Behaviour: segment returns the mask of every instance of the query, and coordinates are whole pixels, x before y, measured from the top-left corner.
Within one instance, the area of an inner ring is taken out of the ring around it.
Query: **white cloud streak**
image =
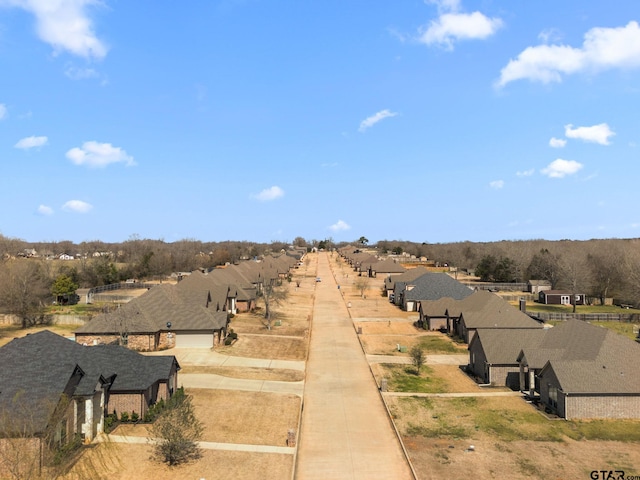
[[[581,127],[573,128],[572,124],[565,125],[565,134],[567,138],[578,139],[586,142],[597,143],[601,145],[610,145],[609,138],[615,135],[615,134],[605,122],[600,124],[586,127]]]
[[[521,177],[526,177],[531,176],[535,173],[535,169],[528,169],[530,170],[520,171],[516,172],[516,176]]]
[[[549,140],[549,146],[553,148],[564,148],[567,142],[565,139],[561,139],[553,137]]]
[[[273,186],[263,190],[259,193],[255,195],[252,195],[252,197],[262,202],[271,201],[275,200],[284,196],[285,193],[283,189],[277,186]]]
[[[2,120],[7,117],[8,111],[6,105],[0,103],[0,120]]]
[[[38,206],[37,211],[38,214],[44,216],[48,216],[53,215],[54,211],[50,206],[42,205],[42,204]]]
[[[114,163],[123,163],[127,166],[131,166],[136,165],[132,156],[128,155],[122,148],[112,146],[110,143],[101,143],[93,141],[83,143],[82,147],[76,147],[71,149],[66,153],[66,157],[76,165],[82,166],[86,166],[94,168],[102,168]]]
[[[86,202],[79,200],[70,200],[65,203],[61,208],[65,211],[75,213],[88,213],[93,207],[92,205]]]
[[[428,27],[420,34],[419,41],[429,46],[434,44],[442,46],[451,51],[455,42],[462,40],[484,39],[493,35],[502,27],[503,23],[500,18],[489,18],[480,12],[476,11],[471,13],[443,13],[438,19],[431,21]]]
[[[565,176],[572,175],[576,173],[583,168],[583,165],[576,161],[572,160],[557,159],[552,162],[545,168],[541,170],[541,173],[551,178],[564,178]]]
[[[31,137],[26,137],[18,141],[13,147],[26,150],[28,149],[40,147],[46,145],[48,142],[48,138],[45,136],[29,136]]]
[[[339,220],[334,224],[330,226],[329,225],[329,229],[335,232],[344,231],[350,230],[351,228],[352,227],[342,220]]]
[[[502,180],[494,180],[496,181],[491,181],[489,184],[490,187],[494,189],[501,189],[504,187],[504,183],[506,183]]]
[[[387,109],[386,109],[381,111],[380,111],[362,121],[360,124],[359,129],[360,132],[363,132],[377,123],[387,118],[393,117],[398,114]]]
[[[88,12],[89,6],[101,5],[101,0],[0,0],[0,6],[15,7],[25,10],[34,15],[36,22],[36,32],[39,38],[52,46],[56,54],[66,50],[76,56],[98,59],[104,58],[107,52],[107,46],[96,37]]]
[[[636,68],[640,66],[640,27],[636,21],[631,21],[625,27],[607,28],[593,28],[586,32],[582,46],[578,48],[565,45],[540,45],[527,48],[519,54],[517,58],[510,60],[506,66],[501,70],[500,77],[496,83],[496,87],[503,87],[510,82],[523,79],[544,83],[561,82],[563,76],[583,72],[595,72],[617,68],[625,69]]]

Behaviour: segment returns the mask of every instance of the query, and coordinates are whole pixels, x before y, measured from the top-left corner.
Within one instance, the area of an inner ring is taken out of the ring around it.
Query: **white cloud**
[[[77,147],[71,149],[66,153],[66,157],[72,161],[75,165],[84,165],[97,168],[106,166],[113,163],[123,163],[127,166],[135,165],[133,157],[129,155],[125,151],[118,147],[114,147],[109,143],[101,143],[93,141],[89,141],[84,143],[81,148]]]
[[[62,207],[62,209],[69,212],[80,213],[86,213],[90,211],[93,207],[92,205],[86,202],[79,200],[70,200],[65,203]]]
[[[502,180],[494,180],[496,181],[491,181],[489,184],[490,187],[494,189],[500,189],[504,187],[504,181]]]
[[[447,13],[441,14],[439,18],[430,22],[429,27],[420,34],[419,41],[427,45],[438,44],[443,46],[448,49],[452,49],[454,42],[459,40],[480,39],[484,39],[495,34],[498,29],[502,27],[503,23],[500,18],[490,18],[479,12],[477,11],[470,13]]]
[[[14,146],[14,148],[27,149],[44,146],[48,143],[48,138],[45,136],[29,136],[31,137],[26,137],[18,141]]]
[[[533,169],[528,169],[530,170],[520,171],[516,172],[516,176],[521,177],[525,177],[532,176],[535,172],[535,170]]]
[[[578,139],[588,142],[597,143],[601,145],[609,145],[609,138],[615,135],[615,131],[614,133],[605,122],[597,125],[586,127],[578,127],[574,129],[572,124],[565,125],[565,134],[567,138]]]
[[[284,196],[284,190],[277,186],[273,186],[263,190],[258,194],[252,196],[251,197],[263,202],[267,201],[271,201]]]
[[[367,118],[360,123],[359,130],[361,132],[363,132],[377,123],[387,118],[396,116],[397,114],[396,112],[392,112],[387,109],[380,111],[373,115]]]
[[[549,146],[555,148],[564,148],[567,142],[565,139],[561,139],[553,137],[549,140]]]
[[[640,66],[640,27],[636,21],[631,21],[625,27],[609,28],[593,28],[586,32],[582,46],[578,48],[564,45],[540,45],[527,48],[519,54],[515,60],[511,60],[502,70],[496,86],[501,87],[512,81],[523,79],[527,79],[544,83],[561,82],[562,76],[585,71],[600,71],[615,68],[634,68]]]
[[[83,80],[91,78],[96,78],[100,76],[97,71],[91,68],[81,68],[73,66],[69,66],[64,72],[67,77],[73,80]]]
[[[62,51],[67,51],[75,55],[87,58],[103,58],[107,52],[107,48],[103,42],[97,38],[93,30],[93,26],[87,11],[89,6],[101,5],[101,0],[0,0],[0,6],[19,7],[33,14],[36,20],[36,31],[39,38],[53,47],[56,54]]]
[[[584,166],[577,161],[571,160],[557,159],[552,162],[545,168],[541,170],[541,173],[551,178],[562,178],[568,175],[576,174]]]
[[[46,216],[53,215],[54,211],[51,207],[44,205],[40,205],[37,209],[37,213],[41,215]]]
[[[329,227],[329,229],[335,232],[348,230],[352,227],[342,220],[338,220],[337,222]]]
[[[6,107],[5,104],[0,104],[0,120],[6,118],[8,112]]]

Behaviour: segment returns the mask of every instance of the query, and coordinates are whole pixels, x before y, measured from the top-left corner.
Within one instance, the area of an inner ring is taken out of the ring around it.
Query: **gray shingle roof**
[[[32,421],[37,431],[44,431],[51,409],[46,406],[55,406],[64,392],[72,396],[84,396],[93,395],[96,385],[109,379],[113,382],[110,388],[111,392],[144,391],[158,380],[167,379],[174,365],[178,366],[175,356],[145,356],[125,348],[117,346],[106,346],[86,347],[46,330],[19,339],[15,339],[0,349],[0,410],[16,412],[16,406],[13,402],[14,397],[23,391],[20,405],[34,417]]]
[[[456,303],[449,311],[450,316],[457,316],[462,315],[466,328],[470,329],[491,328],[516,328],[520,329],[533,328],[542,328],[541,324],[516,308],[511,305],[500,297],[490,292],[484,291],[477,291],[461,301]]]
[[[517,359],[520,352],[524,347],[534,347],[541,342],[545,334],[544,329],[478,329],[468,349],[472,349],[472,344],[479,342],[482,346],[487,362],[493,365],[510,365],[517,364]]]
[[[444,273],[437,273],[429,272],[415,279],[411,284],[415,285],[411,290],[407,289],[404,294],[404,299],[416,301],[419,300],[435,300],[446,297],[461,300],[471,295],[473,291],[448,275]]]

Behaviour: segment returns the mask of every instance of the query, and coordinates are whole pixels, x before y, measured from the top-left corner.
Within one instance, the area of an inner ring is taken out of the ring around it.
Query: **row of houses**
[[[640,369],[636,368],[640,361],[640,344],[609,330],[578,320],[570,320],[550,329],[492,292],[465,290],[453,285],[457,282],[447,275],[416,270],[385,279],[385,289],[390,299],[401,308],[410,311],[416,308],[419,313],[418,326],[430,330],[440,330],[458,338],[468,344],[469,358],[468,370],[481,384],[510,387],[519,390],[549,411],[563,418],[640,418]]]
[[[45,454],[78,438],[88,443],[105,430],[105,416],[114,413],[119,417],[125,413],[143,418],[150,408],[161,400],[167,401],[177,390],[179,365],[174,355],[144,356],[134,350],[151,351],[174,347],[202,347],[211,348],[225,337],[230,319],[234,313],[254,310],[258,296],[264,286],[287,279],[292,268],[299,266],[304,252],[293,250],[281,254],[209,271],[198,271],[182,276],[178,284],[163,284],[152,287],[146,293],[115,310],[95,317],[75,332],[75,342],[45,330],[13,340],[0,349],[0,448],[18,444],[18,450],[28,448],[30,457],[37,458],[42,466]],[[0,473],[6,468],[0,457]]]
[[[177,284],[163,284],[152,287],[141,296],[130,301],[114,311],[96,316],[75,332],[75,338],[78,343],[89,345],[120,343],[140,351],[155,351],[174,347],[183,348],[212,348],[223,340],[227,334],[231,316],[239,312],[248,312],[256,308],[257,299],[265,285],[286,279],[292,269],[297,267],[302,257],[302,252],[290,251],[283,254],[269,256],[259,261],[246,261],[207,271],[197,271],[181,275]]]

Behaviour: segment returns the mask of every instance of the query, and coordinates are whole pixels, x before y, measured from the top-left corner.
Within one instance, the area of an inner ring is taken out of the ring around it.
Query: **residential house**
[[[525,347],[533,347],[539,344],[545,333],[545,329],[489,329],[479,328],[469,344],[469,372],[478,379],[479,383],[495,386],[506,386],[518,391],[520,385],[520,366],[517,360],[520,351]]]
[[[528,292],[537,295],[542,291],[551,290],[551,284],[548,280],[534,279],[530,279],[527,283]]]
[[[394,293],[395,302],[400,305],[403,310],[409,311],[417,311],[419,302],[427,300],[437,300],[441,298],[448,297],[457,300],[461,300],[472,294],[473,290],[454,279],[445,273],[438,273],[430,272],[417,278],[413,281],[405,284],[404,289],[400,291],[397,281]]]
[[[550,411],[565,419],[588,418],[640,418],[640,370],[637,366],[640,362],[640,344],[609,330],[579,320],[571,319],[547,330],[540,344],[523,348],[519,355],[521,390],[529,392],[530,397],[537,398]]]
[[[476,291],[471,295],[458,302],[446,313],[453,318],[453,333],[469,345],[478,329],[514,329],[518,330],[535,329],[542,329],[543,325],[519,310],[498,296],[488,291]]]
[[[141,296],[120,307],[114,311],[96,316],[74,332],[77,343],[90,345],[107,344],[123,344],[135,350],[144,351],[153,351],[172,347],[185,348],[213,348],[215,344],[219,344],[226,335],[229,322],[228,300],[225,286],[220,290],[191,290],[179,286],[191,276],[176,285],[165,284],[154,286]]]
[[[168,400],[177,387],[177,373],[180,367],[174,356],[147,357],[119,346],[85,347],[47,330],[12,340],[0,350],[0,442],[31,439],[30,444],[41,456],[46,451],[60,447],[78,436],[88,443],[103,431],[105,413],[137,412],[142,418],[150,406],[161,399]]]

